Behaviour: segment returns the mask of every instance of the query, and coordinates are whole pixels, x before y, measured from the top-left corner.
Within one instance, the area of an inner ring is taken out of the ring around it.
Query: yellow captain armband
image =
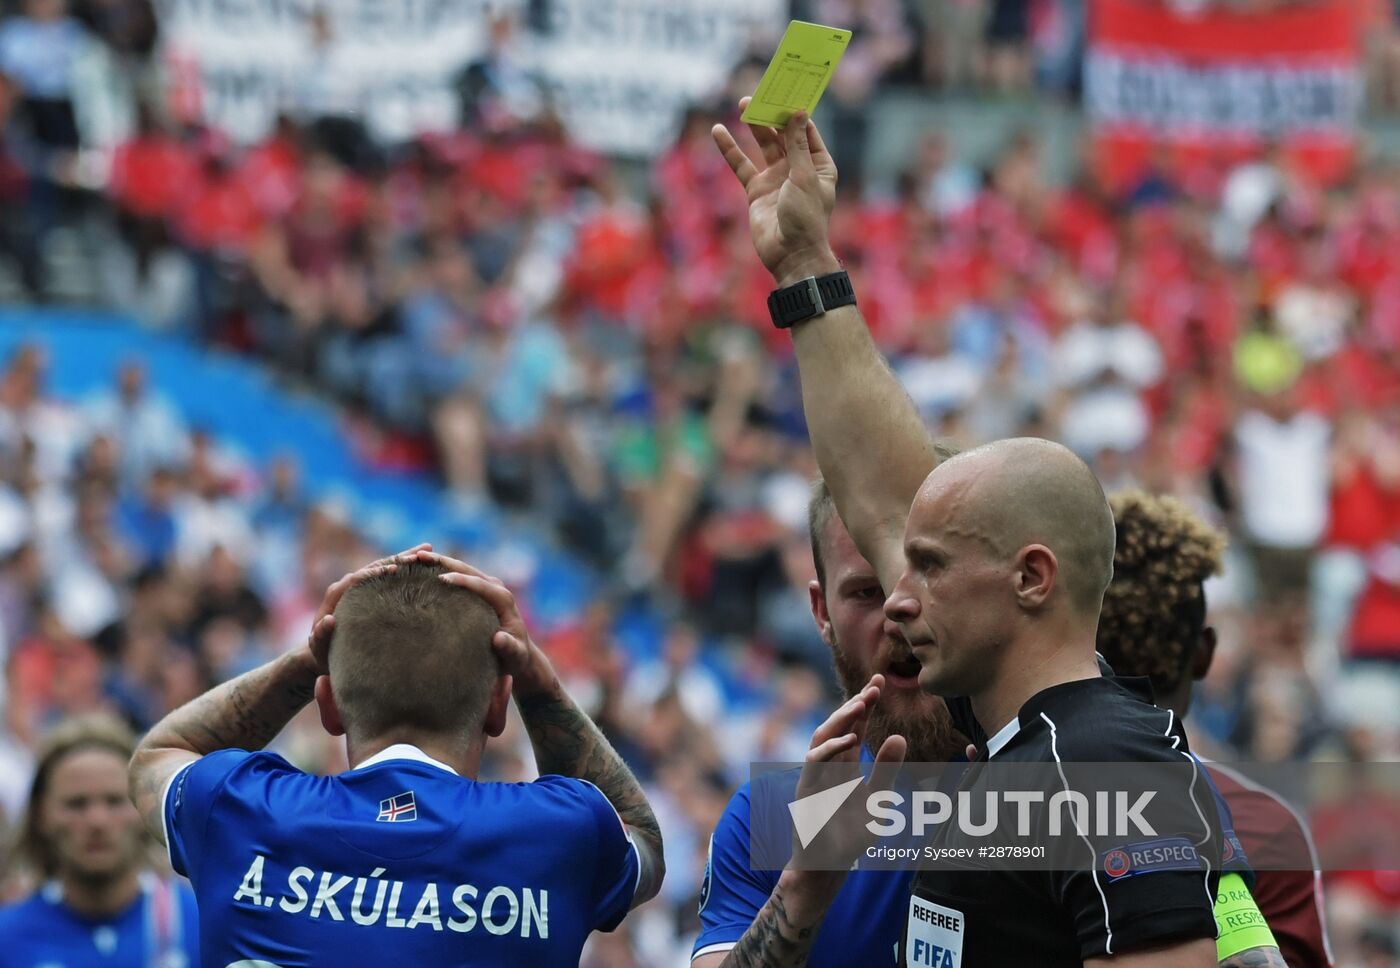
[[[1277,946],[1268,924],[1241,875],[1237,873],[1228,873],[1220,878],[1214,910],[1214,916],[1218,927],[1217,946],[1218,961],[1222,962],[1239,953],[1253,948]]]

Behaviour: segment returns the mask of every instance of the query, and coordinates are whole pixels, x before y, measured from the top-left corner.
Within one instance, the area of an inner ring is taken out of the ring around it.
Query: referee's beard
[[[954,726],[943,699],[918,689],[885,690],[869,715],[865,743],[872,752],[879,750],[885,739],[892,735],[904,735],[908,745],[906,760],[910,762],[947,762],[964,755],[968,741]],[[832,651],[835,670],[844,695],[848,699],[861,691],[877,669],[866,667],[833,636]]]

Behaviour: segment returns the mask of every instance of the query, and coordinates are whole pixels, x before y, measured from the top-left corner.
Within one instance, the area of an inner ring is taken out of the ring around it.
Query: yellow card
[[[784,127],[792,115],[800,111],[810,113],[815,109],[851,38],[851,31],[794,20],[790,22],[775,53],[766,70],[750,103],[741,118],[742,122],[778,128]]]

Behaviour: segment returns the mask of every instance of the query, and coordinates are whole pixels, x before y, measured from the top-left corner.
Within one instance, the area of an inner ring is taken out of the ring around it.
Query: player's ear
[[[511,696],[512,680],[511,675],[499,675],[490,694],[483,730],[488,737],[497,737],[504,731]]]
[[[1207,674],[1211,665],[1218,641],[1216,630],[1210,626],[1205,626],[1202,631],[1198,645],[1192,657],[1191,670],[1192,679],[1196,681],[1202,680]]]
[[[1021,549],[1014,572],[1015,592],[1020,605],[1024,608],[1035,609],[1044,607],[1057,584],[1058,572],[1058,562],[1053,552],[1045,545],[1033,544]]]
[[[333,736],[339,736],[344,735],[346,731],[335,699],[330,677],[326,675],[322,675],[317,678],[315,685],[315,698],[322,724],[328,733]]]
[[[834,644],[830,617],[824,592],[820,583],[816,580],[811,580],[808,585],[810,610],[819,633],[825,642],[830,646]]]

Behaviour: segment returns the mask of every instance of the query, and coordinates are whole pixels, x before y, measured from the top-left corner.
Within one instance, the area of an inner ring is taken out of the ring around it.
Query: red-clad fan
[[[198,174],[198,165],[194,149],[170,132],[148,104],[139,104],[137,112],[137,132],[115,149],[112,160],[108,191],[123,216],[141,219],[163,219],[173,215],[184,200]]]

